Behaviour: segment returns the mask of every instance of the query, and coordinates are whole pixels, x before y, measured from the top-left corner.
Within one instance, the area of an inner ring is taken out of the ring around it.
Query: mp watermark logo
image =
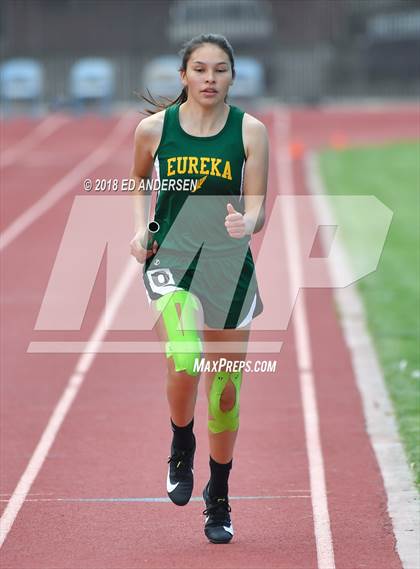
[[[267,214],[264,230],[255,236],[259,246],[254,258],[259,290],[265,309],[252,323],[252,330],[281,331],[287,328],[299,290],[306,288],[345,287],[376,270],[392,218],[392,212],[374,196],[351,196],[329,197],[329,209],[318,208],[316,201],[325,196],[277,196],[271,209]],[[143,268],[130,254],[129,244],[133,236],[133,196],[89,194],[75,197],[50,274],[33,332],[49,330],[52,340],[39,342],[35,337],[27,350],[33,352],[84,352],[87,342],[62,341],[54,338],[55,332],[80,330],[90,302],[101,264],[105,263],[106,272],[105,297],[102,325],[107,331],[151,331],[159,315],[150,308],[143,281]],[[197,250],[202,248],[196,271],[206,271],[207,290],[223,290],[225,306],[219,307],[227,313],[236,288],[246,253],[246,249],[229,262],[229,275],[208,270],[215,255],[212,229],[206,235],[206,218],[219,219],[224,229],[225,206],[220,207],[221,196],[192,195],[186,197],[185,202],[156,256],[157,263],[151,265],[151,271],[157,271],[153,280],[156,286],[166,285],[168,292],[177,285],[160,261],[167,243],[182,243],[184,239],[195,240]],[[164,352],[158,341],[100,341],[93,349],[103,352]],[[296,220],[300,246],[294,248],[294,235],[283,221],[293,215]],[[289,278],[290,265],[299,264],[299,282]],[[342,242],[352,243],[346,254],[351,262],[342,263]],[[197,252],[191,247],[183,260],[186,268]],[[253,351],[270,351],[263,342],[256,342]],[[330,267],[351,266],[351,271],[330,271]],[[246,298],[243,305],[253,302]],[[233,346],[232,352],[241,348]],[[347,240],[346,233],[353,237]]]

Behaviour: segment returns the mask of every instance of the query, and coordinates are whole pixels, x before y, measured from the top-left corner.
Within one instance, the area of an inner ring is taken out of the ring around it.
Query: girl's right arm
[[[153,157],[161,136],[162,126],[162,121],[161,112],[157,114],[143,119],[137,127],[135,133],[135,144],[133,165],[130,172],[130,179],[134,181],[133,201],[134,205],[134,228],[135,234],[130,243],[131,253],[140,263],[144,263],[147,258],[156,253],[157,249],[157,245],[156,240],[148,250],[148,225],[150,214],[151,197],[150,192],[146,190],[147,186],[147,181],[151,176],[153,168]]]

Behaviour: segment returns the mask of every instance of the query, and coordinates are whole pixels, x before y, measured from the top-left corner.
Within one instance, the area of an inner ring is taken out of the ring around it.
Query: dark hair
[[[180,51],[179,54],[182,59],[181,65],[179,71],[186,71],[188,62],[191,55],[197,48],[207,43],[216,45],[222,49],[228,56],[230,61],[233,79],[235,77],[234,56],[232,46],[224,36],[215,34],[201,34],[186,42]],[[187,100],[187,89],[185,86],[178,97],[172,101],[166,97],[160,97],[160,102],[153,96],[147,88],[148,96],[140,95],[142,99],[154,106],[154,109],[145,109],[144,114],[152,115],[159,111],[166,109],[169,106],[176,104],[180,105]]]

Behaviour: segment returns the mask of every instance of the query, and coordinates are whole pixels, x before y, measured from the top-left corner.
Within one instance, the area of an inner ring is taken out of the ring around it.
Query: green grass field
[[[396,413],[401,437],[417,484],[420,489],[420,316],[419,294],[420,268],[419,238],[420,214],[420,144],[413,141],[388,144],[381,146],[352,148],[339,151],[324,151],[320,157],[321,171],[328,193],[332,195],[374,195],[394,212],[391,225],[377,270],[358,282],[358,288],[364,303],[369,326],[380,360],[388,388]],[[348,232],[345,241],[346,248],[352,250],[352,239],[356,240],[358,236]]]

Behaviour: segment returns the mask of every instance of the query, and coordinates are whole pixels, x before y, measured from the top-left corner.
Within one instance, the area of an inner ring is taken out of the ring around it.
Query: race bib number
[[[152,291],[158,294],[164,294],[172,291],[177,289],[173,276],[169,268],[161,268],[157,269],[149,270],[146,273],[148,278],[149,284]]]

